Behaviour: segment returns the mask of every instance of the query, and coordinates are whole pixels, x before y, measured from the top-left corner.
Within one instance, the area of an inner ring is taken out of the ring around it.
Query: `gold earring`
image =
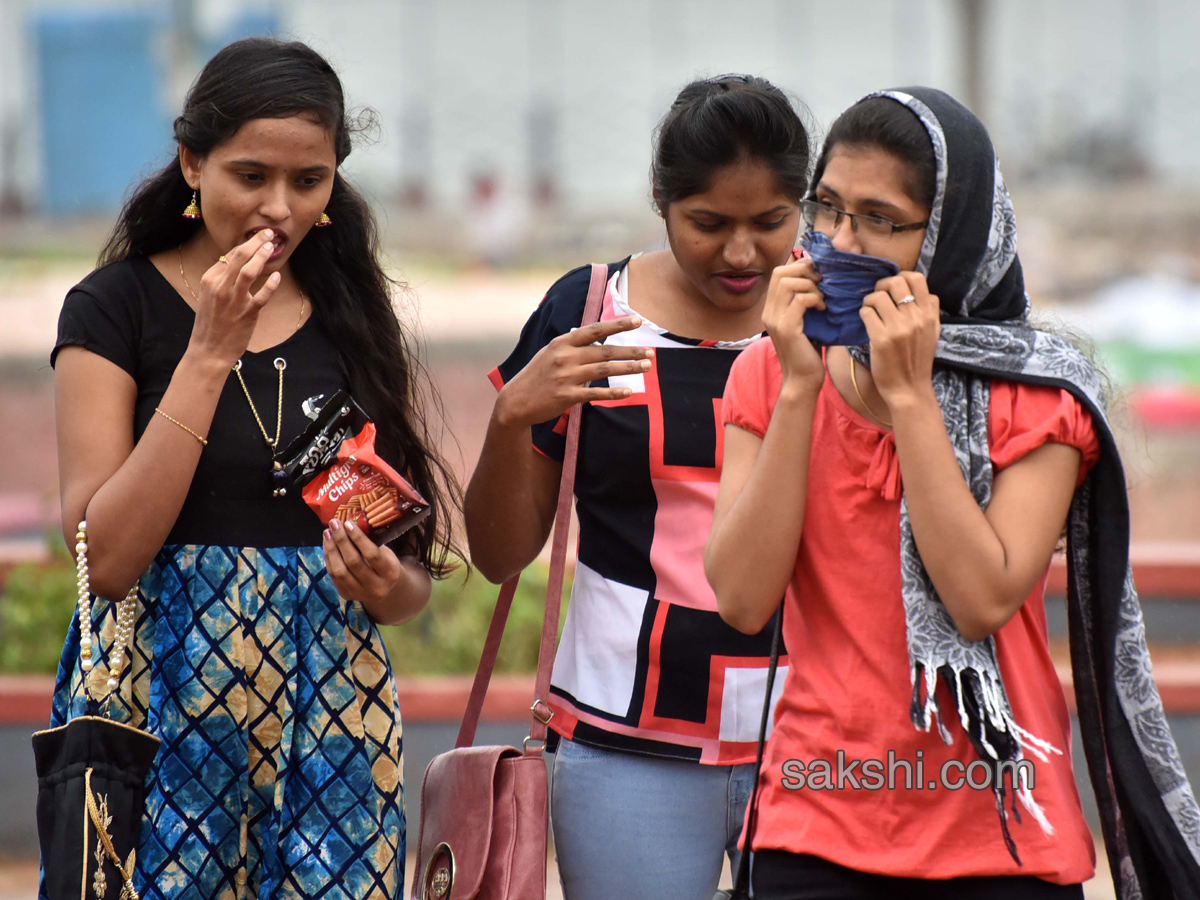
[[[192,198],[190,202],[182,213],[183,217],[194,220],[198,220],[203,218],[201,210],[197,202],[197,193],[193,190]]]
[[[333,224],[333,220],[329,217],[327,213],[322,212],[318,220],[314,223],[314,227],[326,227]]]

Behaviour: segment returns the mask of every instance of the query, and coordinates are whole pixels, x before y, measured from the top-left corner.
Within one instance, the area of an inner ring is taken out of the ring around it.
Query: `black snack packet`
[[[345,390],[334,394],[321,409],[315,421],[285,450],[283,467],[288,479],[323,523],[335,518],[344,523],[352,521],[377,544],[387,544],[427,517],[430,512],[429,505],[414,487],[379,456],[375,449],[376,426]]]

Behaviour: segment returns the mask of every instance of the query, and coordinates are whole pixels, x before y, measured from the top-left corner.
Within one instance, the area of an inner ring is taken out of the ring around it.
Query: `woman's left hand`
[[[342,523],[332,519],[324,533],[323,544],[326,568],[340,596],[347,600],[361,602],[373,619],[404,573],[402,564],[396,554],[387,546],[377,545],[352,522]]]
[[[940,303],[938,297],[930,293],[924,274],[907,271],[878,281],[875,291],[865,298],[860,314],[870,338],[872,380],[889,409],[931,388],[933,363],[940,332]]]

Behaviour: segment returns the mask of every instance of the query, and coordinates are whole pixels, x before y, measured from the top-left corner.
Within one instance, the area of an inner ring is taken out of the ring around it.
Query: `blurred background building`
[[[111,211],[133,177],[169,152],[169,126],[190,80],[212,51],[236,37],[269,32],[300,37],[325,52],[343,76],[352,101],[379,111],[378,141],[355,155],[349,168],[376,197],[444,210],[463,209],[483,175],[524,203],[558,202],[588,215],[644,208],[650,131],[680,86],[695,75],[740,70],[766,76],[808,104],[819,127],[870,88],[913,83],[937,85],[964,99],[989,125],[1010,178],[1113,182],[1149,178],[1200,186],[1200,65],[1194,52],[1200,7],[1190,0],[864,0],[850,4],[805,0],[610,0],[602,4],[573,0],[254,0],[3,0],[0,4],[0,196],[12,207],[68,215],[83,210]]]
[[[216,48],[241,36],[269,33],[305,39],[327,54],[343,77],[352,104],[378,113],[345,168],[386,211],[387,238],[400,247],[492,263],[573,259],[602,250],[623,253],[660,237],[646,184],[652,130],[680,86],[697,76],[741,70],[766,76],[807,105],[818,136],[840,110],[870,89],[914,83],[940,86],[966,101],[988,123],[1016,197],[1024,231],[1039,240],[1022,245],[1033,292],[1070,298],[1171,257],[1170,268],[1191,275],[1196,248],[1193,209],[1200,190],[1200,62],[1193,50],[1200,30],[1200,6],[1190,0],[761,0],[608,0],[343,0],[0,0],[0,210],[62,227],[96,219],[106,225],[132,181],[170,155],[170,124],[195,73]],[[1088,254],[1074,240],[1098,236],[1119,242],[1118,252]],[[23,227],[15,241],[40,241],[39,231]]]
[[[766,76],[809,109],[815,140],[841,109],[869,90],[917,82],[942,87],[969,103],[991,130],[1016,202],[1028,286],[1035,302],[1100,340],[1119,380],[1171,395],[1141,405],[1164,421],[1200,421],[1200,314],[1195,313],[1200,262],[1200,4],[1186,0],[810,0],[607,0],[237,0],[0,0],[0,253],[19,258],[89,258],[132,182],[171,157],[170,125],[198,68],[220,45],[251,34],[301,38],[324,52],[342,75],[352,107],[374,111],[345,169],[376,202],[397,269],[420,290],[411,311],[431,332],[468,339],[512,331],[544,289],[550,270],[497,283],[444,304],[423,263],[438,273],[571,266],[589,258],[616,258],[663,242],[661,224],[651,209],[647,176],[653,129],[680,87],[695,76],[740,71]],[[18,316],[41,315],[41,339],[50,340],[55,300],[69,283],[56,282],[45,303]],[[86,270],[60,266],[63,282]],[[1126,303],[1129,289],[1152,305]],[[1188,519],[1200,536],[1200,511]]]

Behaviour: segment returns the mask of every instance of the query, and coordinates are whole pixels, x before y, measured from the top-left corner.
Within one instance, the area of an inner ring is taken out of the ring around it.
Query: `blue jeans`
[[[626,900],[649,897],[658,900],[712,900],[721,875],[724,854],[728,853],[734,871],[740,854],[736,847],[753,781],[753,763],[733,766],[704,765],[600,748],[562,739],[554,758],[551,791],[551,814],[558,866],[566,900]]]

